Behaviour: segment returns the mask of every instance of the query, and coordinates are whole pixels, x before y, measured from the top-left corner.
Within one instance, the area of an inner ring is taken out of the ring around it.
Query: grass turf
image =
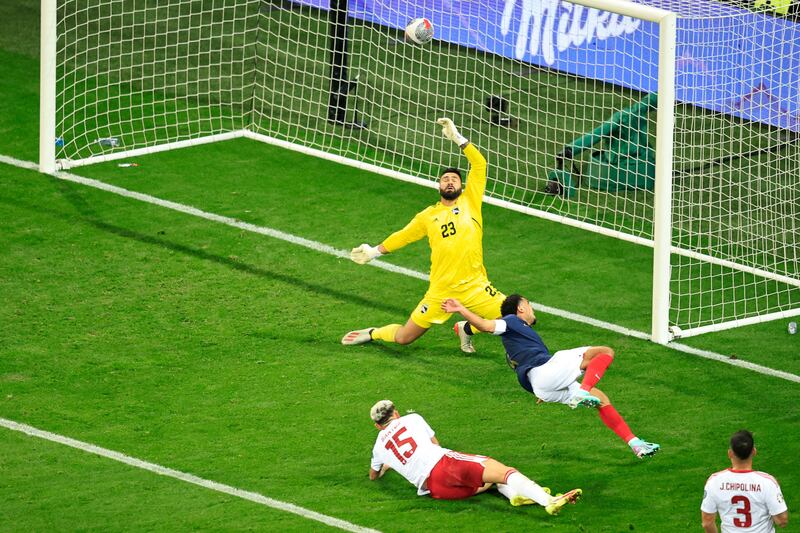
[[[479,337],[477,356],[463,357],[447,328],[435,328],[415,345],[344,348],[337,341],[348,328],[404,320],[423,292],[425,283],[88,188],[2,165],[0,196],[4,219],[0,242],[0,337],[0,415],[385,531],[438,530],[683,531],[697,527],[703,481],[710,472],[726,467],[725,442],[731,432],[744,426],[754,430],[760,452],[756,466],[778,476],[792,509],[800,483],[795,461],[800,421],[793,407],[796,385],[540,313],[540,330],[551,349],[587,343],[613,345],[620,356],[601,384],[636,433],[665,447],[652,461],[640,462],[590,412],[549,405],[536,407],[505,365],[497,339]],[[433,199],[434,192],[243,140],[140,158],[138,168],[121,169],[110,163],[82,169],[79,173],[221,214],[277,228],[341,248],[380,239]],[[13,530],[315,529],[315,523],[2,430],[1,522]],[[647,328],[650,254],[647,250],[486,206],[486,257],[491,278],[502,291],[526,291],[534,300],[639,329]],[[513,509],[496,493],[463,502],[438,502],[415,496],[413,488],[394,474],[372,484],[365,474],[375,433],[366,415],[370,404],[386,396],[425,415],[446,447],[492,455],[556,490],[582,486],[586,498],[554,520],[536,508]],[[11,48],[4,50],[3,102],[15,113],[0,113],[0,153],[31,159],[35,156],[36,60]],[[800,370],[793,340],[778,322],[690,339],[690,343],[796,373]],[[425,271],[428,252],[419,244],[390,258],[399,264]],[[345,201],[357,196],[359,210],[347,209]]]

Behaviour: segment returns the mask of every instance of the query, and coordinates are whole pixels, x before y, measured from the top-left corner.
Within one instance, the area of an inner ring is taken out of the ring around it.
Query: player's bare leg
[[[592,393],[592,390],[598,390],[593,387],[601,378],[606,370],[613,360],[614,352],[610,347],[602,346],[588,348],[583,356],[580,367],[585,373],[579,391],[569,400],[568,405],[574,409],[579,406],[588,407],[597,407],[603,405],[602,398]]]
[[[607,354],[613,359],[615,353],[613,349],[609,347],[605,346],[597,346],[595,347],[591,347],[584,353],[582,361],[580,366],[581,370],[586,370],[589,366],[592,361],[593,360],[602,354]]]
[[[411,319],[409,318],[405,325],[404,325],[397,330],[394,335],[394,342],[403,345],[410,344],[426,333],[429,330],[420,326]],[[374,336],[373,338],[378,338]]]
[[[600,401],[598,408],[604,407],[611,404],[610,400],[606,394],[596,387],[593,387],[588,391],[591,396],[597,397]]]
[[[600,404],[598,409],[598,413],[603,423],[618,435],[622,440],[626,442],[637,457],[642,458],[653,456],[660,450],[660,445],[656,443],[647,442],[635,436],[629,428],[622,417],[611,404],[610,400],[607,395],[595,387],[588,392],[592,395],[600,399]]]
[[[489,489],[493,486],[494,486],[494,483],[484,483],[484,485],[477,490],[475,494],[479,494]]]
[[[549,514],[556,514],[564,504],[575,501],[580,494],[580,489],[575,489],[564,495],[553,497],[543,488],[515,469],[488,457],[484,463],[483,482],[488,483],[495,483],[499,485],[506,485],[510,490],[500,490],[504,495],[513,494],[524,497],[544,507]]]
[[[604,424],[617,434],[620,438],[626,442],[637,457],[641,458],[653,456],[660,450],[660,445],[642,440],[633,434],[622,417],[611,404],[609,398],[594,386],[602,377],[614,358],[615,354],[612,348],[605,346],[588,348],[581,363],[581,369],[586,371],[582,381],[579,395],[595,397],[600,400],[598,409],[600,417]]]
[[[368,330],[358,330],[349,333],[342,339],[343,344],[355,344],[352,342],[344,342],[351,334],[358,334],[365,331],[369,331],[369,339],[363,342],[369,342],[369,340],[378,340],[391,343],[405,344],[409,344],[413,342],[425,333],[428,330],[418,325],[410,319],[409,319],[405,325],[395,324],[391,324],[377,328],[372,328]]]
[[[395,324],[391,324],[376,328],[367,328],[348,332],[341,340],[342,344],[347,345],[357,345],[366,343],[375,340],[404,345],[409,344],[413,342],[424,334],[427,330],[409,319],[405,325]]]

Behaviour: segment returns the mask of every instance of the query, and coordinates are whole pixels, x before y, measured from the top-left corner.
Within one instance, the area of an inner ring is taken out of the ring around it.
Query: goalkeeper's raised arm
[[[362,344],[375,339],[407,345],[423,335],[432,324],[440,324],[448,320],[451,315],[440,307],[445,298],[456,297],[469,304],[469,309],[481,317],[493,319],[500,317],[500,306],[505,296],[495,289],[488,280],[483,261],[482,241],[483,227],[481,204],[487,177],[487,162],[478,149],[463,135],[450,118],[441,118],[436,121],[442,127],[442,134],[462,149],[470,165],[466,187],[462,183],[461,170],[452,167],[443,169],[439,176],[439,201],[420,212],[402,229],[392,234],[376,247],[366,243],[352,249],[350,256],[355,263],[364,264],[427,236],[431,250],[430,287],[405,325],[392,324],[378,328],[366,328],[349,332],[341,341],[347,345]],[[458,322],[455,329],[460,339],[463,352],[474,352],[471,337],[473,331],[466,322]]]
[[[467,182],[464,193],[465,198],[469,201],[472,207],[480,214],[482,199],[485,189],[487,177],[487,162],[485,158],[476,147],[460,134],[451,119],[445,118],[441,118],[436,121],[442,126],[443,135],[457,144],[463,151],[469,162],[469,172],[467,178]]]

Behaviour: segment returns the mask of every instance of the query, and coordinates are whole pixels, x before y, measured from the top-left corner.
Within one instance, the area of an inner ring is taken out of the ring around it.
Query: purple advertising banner
[[[349,16],[400,30],[414,17],[427,17],[433,22],[436,39],[545,67],[646,92],[657,91],[658,29],[656,24],[557,0],[416,0],[412,2],[393,0],[349,0]],[[707,11],[715,14],[704,18],[678,18],[677,34],[676,97],[679,101],[775,126],[800,132],[800,24],[706,0],[692,0],[693,12]],[[296,3],[328,10],[328,0],[292,0]],[[662,0],[657,7],[678,11],[679,0]]]

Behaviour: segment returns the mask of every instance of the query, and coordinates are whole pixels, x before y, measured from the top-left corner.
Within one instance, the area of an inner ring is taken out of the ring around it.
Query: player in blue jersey
[[[528,300],[517,293],[505,298],[501,308],[502,318],[495,320],[485,319],[468,310],[457,299],[448,299],[441,305],[447,313],[460,313],[475,329],[501,336],[506,351],[508,364],[515,370],[520,385],[543,402],[564,403],[574,409],[579,406],[597,407],[601,421],[628,444],[635,454],[640,458],[654,455],[661,448],[658,444],[647,442],[635,436],[621,416],[611,404],[609,398],[595,386],[613,360],[614,350],[604,346],[588,346],[558,351],[552,355],[539,334],[532,327],[536,322],[535,314]],[[585,376],[581,384],[575,380],[585,372]]]

